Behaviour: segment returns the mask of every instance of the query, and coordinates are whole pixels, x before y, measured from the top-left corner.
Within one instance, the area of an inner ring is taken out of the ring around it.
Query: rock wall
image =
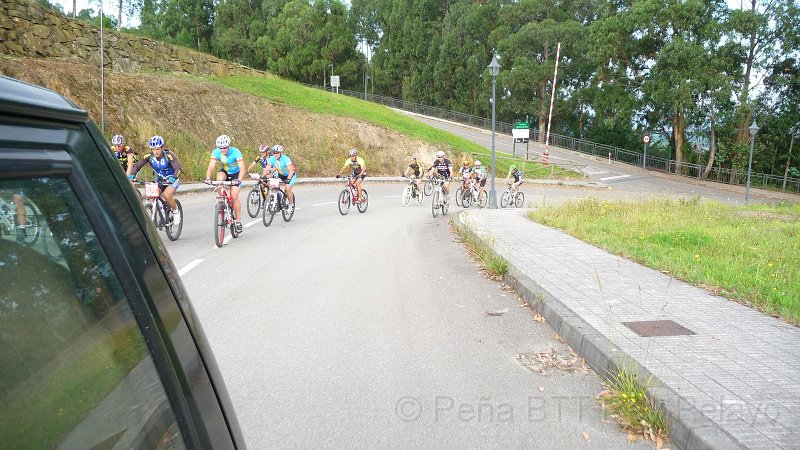
[[[42,7],[33,0],[1,0],[0,5],[0,53],[12,56],[62,59],[71,62],[100,65],[100,30],[92,25],[64,16],[57,11]],[[120,33],[103,29],[104,65],[107,69],[120,72],[159,71],[222,76],[230,74],[265,73],[202,53],[144,38]]]

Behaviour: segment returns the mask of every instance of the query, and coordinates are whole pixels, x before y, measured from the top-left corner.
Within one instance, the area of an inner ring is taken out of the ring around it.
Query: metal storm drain
[[[657,320],[655,321],[645,321],[623,322],[624,325],[640,336],[645,337],[670,336],[691,335],[695,335],[696,333],[671,320]]]

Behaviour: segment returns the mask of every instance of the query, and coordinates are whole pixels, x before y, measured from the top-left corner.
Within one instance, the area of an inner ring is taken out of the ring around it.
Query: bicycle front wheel
[[[424,198],[423,192],[416,187],[416,184],[413,189],[413,194],[416,200],[416,202],[418,206],[422,205]]]
[[[427,180],[424,185],[423,188],[424,195],[429,196],[431,196],[433,192],[433,184],[431,180]]]
[[[225,214],[226,210],[224,205],[220,203],[215,205],[214,230],[214,234],[215,244],[219,249],[223,246],[225,234],[226,222],[226,218]]]
[[[338,204],[338,208],[341,215],[346,215],[349,211],[351,201],[350,194],[348,189],[344,189],[340,194]]]
[[[435,219],[438,216],[440,204],[439,203],[440,194],[437,190],[433,193],[432,200],[432,214]]]
[[[403,192],[401,197],[402,205],[406,208],[410,203],[412,195],[412,189],[410,185],[408,185],[404,187]]]
[[[485,190],[481,192],[480,191],[478,198],[478,204],[481,208],[486,207],[486,206],[488,202],[488,194]]]
[[[509,204],[510,198],[510,193],[507,191],[502,194],[502,195],[500,204],[501,208],[505,208]]]
[[[263,223],[265,227],[270,226],[273,220],[276,213],[277,203],[277,199],[275,194],[270,193],[267,197],[263,207],[262,218]]]
[[[250,190],[247,199],[247,209],[248,215],[252,218],[257,217],[261,207],[261,194],[258,186],[257,186]]]
[[[472,200],[473,195],[471,190],[466,190],[462,192],[461,206],[465,208],[469,208],[471,206]]]
[[[176,199],[176,212],[172,214],[172,222],[165,224],[165,230],[168,238],[172,241],[177,240],[180,236],[182,230],[183,222],[183,217],[182,206],[179,200]],[[180,222],[176,225],[174,225],[175,216],[179,217]]]
[[[459,187],[456,192],[455,195],[455,199],[457,206],[462,206],[463,202],[462,198],[463,196],[464,191],[463,187]]]
[[[361,193],[361,195],[362,201],[357,203],[357,208],[360,213],[365,213],[368,207],[368,195],[366,190],[362,188]]]

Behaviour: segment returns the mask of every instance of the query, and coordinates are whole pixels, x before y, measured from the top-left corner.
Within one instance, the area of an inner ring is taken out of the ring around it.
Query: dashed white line
[[[327,202],[315,204],[310,205],[310,207],[322,206],[325,205],[335,204],[338,202],[334,201],[330,201],[332,202]]]
[[[249,227],[254,225],[260,222],[261,221],[256,220],[254,221],[252,221],[242,226],[245,228],[249,228]]]
[[[631,176],[629,175],[620,175],[618,176],[614,176],[602,178],[599,179],[599,181],[605,181],[624,178]]]
[[[179,275],[182,276],[198,265],[203,261],[205,260],[202,259],[195,259],[187,265],[183,267],[183,268],[179,270]]]

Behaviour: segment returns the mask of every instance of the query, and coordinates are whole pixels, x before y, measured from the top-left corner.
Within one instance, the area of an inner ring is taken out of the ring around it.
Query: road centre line
[[[191,262],[178,271],[180,277],[184,275],[205,260],[201,259],[196,259]]]

